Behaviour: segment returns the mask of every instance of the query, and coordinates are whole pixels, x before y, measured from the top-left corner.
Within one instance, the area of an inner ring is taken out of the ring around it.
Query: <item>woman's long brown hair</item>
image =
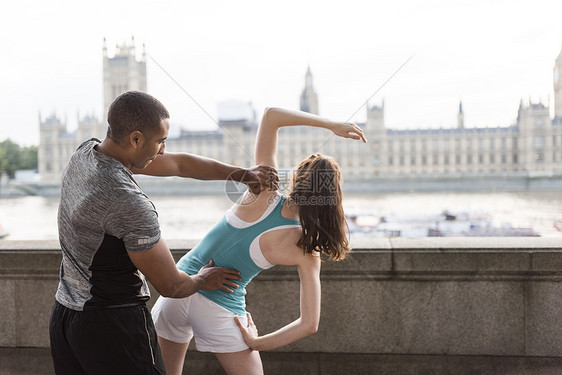
[[[296,172],[294,185],[289,195],[289,203],[298,205],[302,231],[302,236],[296,244],[303,248],[305,253],[311,253],[318,252],[326,255],[332,260],[343,260],[351,250],[346,232],[347,224],[342,205],[342,192],[341,187],[342,177],[338,164],[331,158],[318,154],[314,154],[301,162]]]

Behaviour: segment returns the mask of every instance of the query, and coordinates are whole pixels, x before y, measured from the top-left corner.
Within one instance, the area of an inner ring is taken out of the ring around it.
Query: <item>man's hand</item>
[[[212,259],[206,266],[202,267],[196,276],[194,277],[197,281],[198,290],[208,290],[221,289],[231,294],[233,291],[226,286],[229,286],[236,289],[240,287],[231,280],[242,280],[239,271],[232,269],[213,267],[214,263]]]
[[[271,191],[276,191],[279,187],[279,178],[277,170],[271,166],[260,165],[247,169],[242,169],[242,175],[236,176],[238,181],[247,185],[250,191],[254,194],[258,194],[267,189]]]
[[[256,340],[258,337],[258,331],[256,326],[254,323],[250,313],[247,312],[248,326],[249,327],[245,327],[239,319],[238,317],[235,317],[235,322],[239,328],[242,334],[243,338],[245,342],[250,348],[255,349]]]

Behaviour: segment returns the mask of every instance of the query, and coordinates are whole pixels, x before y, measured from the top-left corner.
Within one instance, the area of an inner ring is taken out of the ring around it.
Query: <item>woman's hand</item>
[[[244,341],[250,348],[255,349],[256,341],[258,337],[258,331],[256,326],[254,323],[250,313],[247,313],[248,327],[244,326],[238,317],[234,318],[236,323],[240,330],[243,336]]]
[[[344,138],[349,138],[357,140],[361,140],[365,143],[367,142],[366,138],[363,133],[363,131],[360,127],[355,124],[351,123],[335,123],[331,128],[334,134]]]

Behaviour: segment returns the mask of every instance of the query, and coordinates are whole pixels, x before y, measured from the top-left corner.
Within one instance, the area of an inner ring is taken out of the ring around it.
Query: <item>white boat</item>
[[[433,237],[484,237],[497,236],[504,237],[541,236],[531,228],[517,228],[508,223],[497,226],[493,224],[489,216],[481,213],[473,213],[463,212],[456,214],[444,210],[441,214],[418,217],[409,217],[389,215],[383,216],[379,214],[360,212],[346,214],[351,234],[355,237],[405,237],[410,238]]]

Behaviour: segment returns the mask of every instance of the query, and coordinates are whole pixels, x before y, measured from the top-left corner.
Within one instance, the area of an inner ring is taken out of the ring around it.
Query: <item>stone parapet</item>
[[[318,334],[263,355],[266,372],[277,373],[301,363],[304,374],[354,373],[353,369],[377,369],[382,374],[387,365],[396,370],[403,361],[403,372],[397,370],[389,373],[407,373],[414,362],[429,370],[438,364],[444,370],[430,373],[466,373],[445,371],[449,366],[477,366],[484,373],[515,364],[522,370],[506,373],[562,373],[562,243],[554,238],[461,238],[405,239],[398,238],[353,241],[354,250],[346,261],[322,263],[322,314]],[[48,322],[56,288],[61,255],[57,241],[0,241],[0,369],[12,368],[20,361],[22,370],[31,364],[25,359],[33,349],[44,354],[48,347]],[[299,279],[295,267],[276,267],[259,275],[248,287],[247,305],[261,333],[272,332],[299,316]],[[168,241],[176,260],[194,246],[195,241]],[[215,360],[211,357],[197,353],[198,363]],[[50,358],[44,355],[45,360],[36,362],[48,366]],[[333,362],[332,368],[320,363]],[[158,294],[154,292],[151,305]]]

